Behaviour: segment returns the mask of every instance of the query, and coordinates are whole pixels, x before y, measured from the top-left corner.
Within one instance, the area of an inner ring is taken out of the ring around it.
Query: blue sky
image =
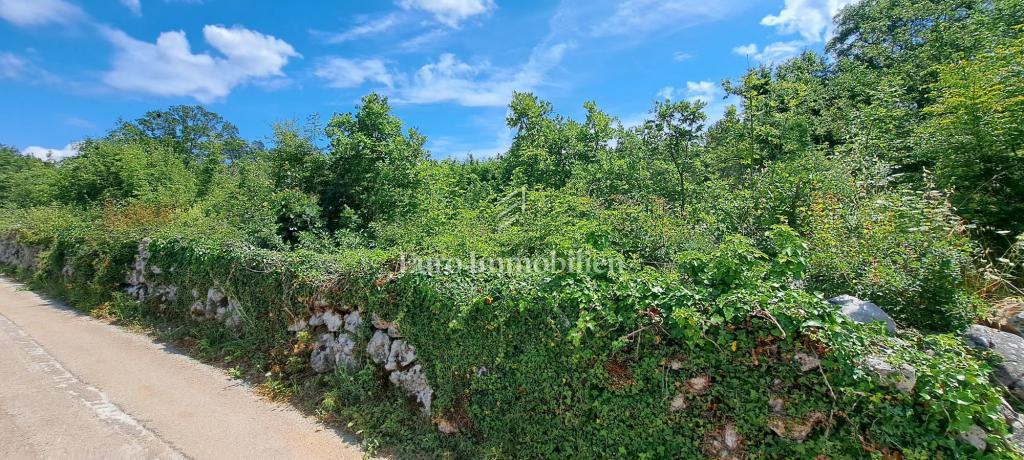
[[[133,119],[150,110],[177,104],[204,104],[237,125],[246,139],[266,140],[275,122],[351,111],[361,96],[373,90],[388,95],[399,117],[425,134],[434,157],[490,156],[507,148],[511,135],[504,127],[505,107],[513,91],[531,91],[552,102],[559,113],[580,117],[583,102],[594,99],[601,108],[628,123],[638,123],[656,98],[708,100],[712,117],[724,109],[720,80],[741,75],[749,63],[776,62],[806,49],[820,50],[831,29],[831,15],[850,0],[568,0],[556,1],[464,0],[300,1],[246,0],[0,0],[0,142],[37,156],[73,154],[75,141],[105,134],[119,118]]]

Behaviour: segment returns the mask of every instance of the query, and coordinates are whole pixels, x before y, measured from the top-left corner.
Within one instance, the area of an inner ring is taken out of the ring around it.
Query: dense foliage
[[[990,432],[988,456],[1012,457],[998,409],[1001,393],[987,383],[988,366],[965,350],[954,334],[988,314],[988,304],[1018,291],[1024,208],[1024,3],[1019,0],[864,0],[841,10],[827,57],[808,52],[780,65],[754,68],[724,87],[741,102],[710,122],[700,101],[658,101],[640,126],[627,127],[588,101],[584,121],[564,117],[533,94],[514,94],[506,123],[515,136],[509,151],[490,160],[430,160],[422,134],[404,127],[382,95],[368,94],[353,113],[278,126],[267,144],[244,142],[230,123],[201,107],[172,107],[117,126],[107,137],[83,142],[80,155],[53,165],[0,147],[1,236],[46,249],[35,279],[85,306],[113,307],[121,316],[187,320],[187,306],[151,310],[110,295],[121,282],[141,238],[151,238],[154,264],[184,268],[162,275],[178,286],[222,286],[245,306],[243,328],[234,332],[204,324],[183,331],[215,357],[233,360],[274,388],[311,395],[323,413],[336,415],[402,452],[501,457],[715,457],[709,435],[734,424],[749,456],[926,458],[982,455],[957,436],[976,424]],[[284,325],[302,312],[298,298],[327,290],[342,301],[399,321],[424,363],[438,397],[431,416],[458,424],[460,435],[436,435],[409,404],[382,403],[392,390],[371,370],[312,377],[301,354],[310,338],[286,335]],[[402,254],[458,260],[474,257],[593,257],[622,263],[618,272],[480,272],[457,267],[430,274],[396,272]],[[897,340],[878,327],[850,324],[821,299],[847,293],[879,303],[905,330]],[[879,356],[916,367],[919,381],[913,393],[902,393],[864,373],[864,357]],[[778,435],[772,424],[811,421],[806,440]],[[821,356],[821,371],[802,372],[792,363],[795,352]],[[711,380],[710,390],[687,394],[679,408],[673,400],[693,377]]]

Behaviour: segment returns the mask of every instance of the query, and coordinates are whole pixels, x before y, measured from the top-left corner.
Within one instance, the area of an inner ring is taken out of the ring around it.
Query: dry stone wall
[[[366,365],[378,366],[385,372],[390,383],[402,390],[418,403],[424,412],[429,413],[434,392],[418,359],[414,345],[404,338],[397,323],[384,320],[373,314],[369,319],[361,310],[341,305],[335,305],[320,296],[312,299],[296,299],[302,303],[309,304],[309,309],[305,315],[294,319],[287,328],[290,333],[309,333],[316,339],[308,360],[310,368],[319,374],[339,369],[357,370]],[[182,287],[156,282],[165,269],[150,263],[150,239],[143,239],[138,246],[138,252],[125,279],[125,292],[138,301],[150,301],[162,305],[170,305],[176,302]],[[227,293],[219,286],[192,286],[187,290],[192,302],[188,310],[195,321],[216,321],[231,329],[241,326],[246,310],[239,300]],[[361,340],[359,331],[367,321],[373,329],[370,340]]]
[[[0,238],[0,263],[5,265],[22,269],[27,269],[34,270],[38,268],[38,256],[44,248],[40,246],[28,246],[20,244],[12,237]]]

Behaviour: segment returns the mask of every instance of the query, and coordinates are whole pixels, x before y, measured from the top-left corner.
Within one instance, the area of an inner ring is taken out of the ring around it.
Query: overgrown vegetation
[[[244,142],[230,123],[200,107],[176,107],[147,114],[81,146],[81,154],[53,165],[0,148],[0,231],[24,245],[44,247],[38,271],[20,274],[112,319],[161,323],[168,338],[190,342],[208,358],[225,360],[237,372],[263,381],[271,394],[301,395],[328,418],[339,418],[377,444],[402,454],[465,457],[715,457],[714,434],[733,425],[743,440],[737,453],[753,457],[1014,458],[998,410],[1002,392],[988,383],[988,366],[965,350],[956,335],[1002,297],[1018,295],[1024,191],[1024,1],[864,0],[841,10],[827,57],[807,53],[775,67],[756,67],[724,87],[742,103],[709,124],[701,103],[659,101],[642,125],[629,129],[588,101],[583,121],[563,117],[533,94],[514,94],[506,124],[516,133],[510,151],[488,160],[431,160],[423,137],[392,115],[387,98],[372,93],[350,114],[335,115],[325,125],[282,123],[268,144]],[[304,299],[326,293],[333,301],[398,321],[424,364],[437,396],[430,416],[456,424],[459,435],[441,435],[372,368],[315,376],[307,365],[311,337],[286,333],[286,325],[305,313]],[[151,238],[152,263],[169,269],[160,279],[183,288],[218,286],[244,306],[239,330],[189,322],[186,295],[170,306],[138,305],[115,296],[142,239]],[[547,256],[551,254],[620,260],[627,269],[614,273],[558,272],[499,273],[457,269],[430,274],[397,272],[402,254],[450,259]],[[850,324],[821,299],[847,293],[879,303],[906,329],[898,340],[876,325]],[[916,368],[918,380],[913,392],[901,392],[863,370],[869,355]],[[957,438],[975,424],[991,433],[985,454]],[[803,373],[792,360],[797,353],[821,357],[822,368]],[[779,423],[807,426],[804,437],[778,432]],[[688,381],[708,377],[708,389],[694,392]]]

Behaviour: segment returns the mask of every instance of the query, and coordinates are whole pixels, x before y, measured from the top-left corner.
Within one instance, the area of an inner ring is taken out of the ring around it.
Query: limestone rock
[[[381,365],[386,364],[390,352],[391,344],[391,340],[386,332],[378,330],[374,334],[368,343],[367,348],[367,354],[374,363]]]
[[[207,292],[207,303],[211,305],[219,305],[225,300],[225,296],[220,290],[210,287]]]
[[[308,323],[309,326],[319,326],[324,324],[324,317],[323,319],[324,312],[319,311],[316,312],[309,318]]]
[[[332,310],[328,310],[321,314],[322,321],[329,331],[334,332],[338,331],[340,329],[344,319],[341,315],[337,313]]]
[[[821,412],[812,412],[803,418],[785,417],[774,417],[769,420],[768,425],[771,430],[779,436],[798,442],[804,441],[816,426],[824,422],[826,418]]]
[[[1024,312],[1019,312],[1008,318],[1007,322],[1009,327],[1019,335],[1024,334]]]
[[[172,285],[161,285],[156,288],[154,295],[155,297],[160,303],[165,305],[174,303],[177,299],[177,287]]]
[[[146,286],[143,284],[129,286],[126,290],[126,293],[131,297],[140,302],[145,301],[146,297]]]
[[[983,428],[977,425],[973,425],[966,432],[962,433],[958,436],[960,440],[969,444],[981,451],[985,451],[987,448],[987,439],[988,435]]]
[[[1000,412],[1006,422],[1010,427],[1010,435],[1008,439],[1019,454],[1024,454],[1024,417],[1017,413],[1004,398],[1001,402]]]
[[[877,357],[870,357],[865,360],[866,367],[880,378],[883,384],[893,386],[903,393],[909,393],[915,388],[917,376],[915,368],[907,364],[903,364],[896,368],[888,363],[883,358]]]
[[[336,368],[345,368],[354,369],[358,367],[358,361],[356,360],[354,352],[356,344],[354,339],[347,334],[341,333],[337,337],[332,333],[327,332],[319,335],[316,343],[310,357],[310,365],[313,370],[318,373],[324,373]]]
[[[671,402],[670,406],[670,410],[674,412],[682,410],[686,408],[688,404],[687,405],[686,397],[684,393],[677,393]]]
[[[385,366],[385,369],[390,371],[406,367],[416,359],[415,349],[407,342],[401,339],[397,339],[392,342]]]
[[[884,322],[890,334],[896,334],[896,323],[886,312],[873,303],[864,301],[852,296],[846,295],[830,298],[828,302],[841,307],[841,314],[854,322],[863,323]]]
[[[709,376],[699,376],[687,380],[686,385],[687,393],[691,395],[700,395],[707,392],[711,385],[711,380]]]
[[[412,396],[423,406],[425,411],[429,412],[432,399],[433,391],[429,384],[425,373],[420,364],[419,363],[407,370],[400,370],[393,372],[389,375],[390,382]]]
[[[228,317],[225,321],[225,326],[232,328],[236,328],[240,326],[242,322],[241,309],[241,305],[236,300],[232,299],[229,303],[229,313]]]
[[[358,368],[358,364],[354,352],[356,344],[353,338],[347,334],[341,333],[337,338],[334,350],[336,367],[354,369]]]
[[[333,334],[325,333],[318,336],[317,342],[311,353],[310,360],[310,365],[313,370],[318,373],[324,373],[334,368],[336,361],[334,349],[336,342]]]
[[[190,312],[193,318],[194,319],[199,320],[208,319],[208,316],[205,302],[202,300],[195,300],[190,307]]]
[[[799,366],[801,372],[805,372],[816,369],[821,365],[820,359],[810,354],[803,352],[796,352],[793,358],[795,363]]]
[[[443,419],[439,419],[435,422],[439,432],[449,435],[457,434],[459,431],[457,427],[452,423],[447,420]]]
[[[728,423],[705,435],[703,450],[704,454],[710,458],[721,459],[740,459],[744,457],[743,452],[743,439],[739,434],[734,424]]]
[[[1024,398],[1024,337],[979,325],[971,325],[964,334],[965,343],[969,346],[978,349],[989,351],[1002,358],[1002,362],[993,366],[996,380],[1015,396],[1019,398]]]
[[[373,326],[378,329],[385,330],[390,328],[395,324],[392,322],[383,320],[376,312],[371,315],[371,321]]]
[[[344,326],[345,330],[351,333],[357,333],[359,328],[362,323],[362,317],[358,311],[354,311],[345,316],[344,321]]]
[[[288,332],[298,332],[304,330],[309,326],[306,320],[302,318],[298,318],[288,326]]]

